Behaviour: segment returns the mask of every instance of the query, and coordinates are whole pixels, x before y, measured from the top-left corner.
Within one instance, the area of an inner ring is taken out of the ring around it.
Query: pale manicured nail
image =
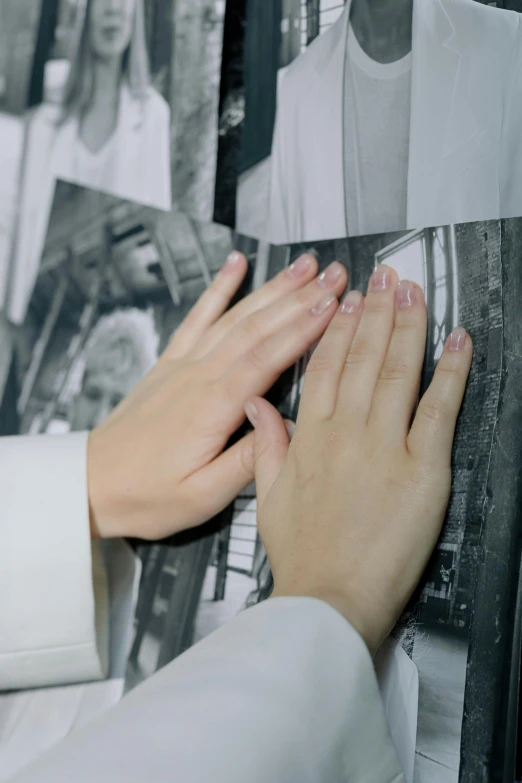
[[[313,315],[323,315],[330,307],[337,298],[334,294],[326,294],[319,300],[312,310]]]
[[[297,278],[304,276],[310,268],[313,258],[310,254],[305,254],[301,256],[286,269],[287,273],[290,277]]]
[[[363,296],[358,290],[353,290],[348,293],[343,302],[341,306],[341,311],[348,314],[357,312],[361,307],[363,300]]]
[[[229,255],[226,260],[225,264],[223,265],[222,270],[226,273],[235,271],[242,257],[240,253],[236,251],[232,251]]]
[[[412,282],[406,280],[400,282],[397,289],[397,303],[399,309],[406,309],[412,307],[415,301],[415,287]]]
[[[244,409],[247,417],[254,428],[256,427],[258,419],[258,413],[257,408],[253,402],[249,401],[245,404]]]
[[[389,287],[391,278],[390,269],[384,265],[379,265],[370,279],[369,289],[373,292],[378,292],[386,290]]]
[[[452,352],[457,352],[463,349],[464,345],[465,345],[467,333],[465,329],[461,327],[456,327],[451,333],[448,338],[447,343],[447,349]]]
[[[321,288],[330,288],[334,286],[342,273],[343,268],[341,264],[337,262],[333,262],[326,270],[319,275],[318,279],[318,283]]]
[[[290,440],[292,440],[293,436],[294,435],[296,426],[294,422],[290,421],[285,421],[285,426]]]

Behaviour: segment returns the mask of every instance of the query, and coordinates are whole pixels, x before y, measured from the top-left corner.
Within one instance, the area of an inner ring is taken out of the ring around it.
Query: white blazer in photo
[[[496,9],[472,0],[414,0],[413,15],[412,66],[409,163],[407,197],[407,229],[522,215],[522,28],[518,13]],[[343,148],[345,63],[351,0],[347,0],[346,7],[338,21],[284,70],[279,85],[268,200],[268,218],[263,238],[275,244],[338,238],[349,236],[346,218]]]

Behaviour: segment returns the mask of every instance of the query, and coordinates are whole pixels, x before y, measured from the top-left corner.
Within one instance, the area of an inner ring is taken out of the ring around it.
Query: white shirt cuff
[[[101,550],[96,544],[91,550],[86,467],[87,433],[65,435],[0,438],[0,495],[1,499],[0,536],[0,690],[18,689],[101,679],[107,676],[109,653],[109,610],[107,577]]]

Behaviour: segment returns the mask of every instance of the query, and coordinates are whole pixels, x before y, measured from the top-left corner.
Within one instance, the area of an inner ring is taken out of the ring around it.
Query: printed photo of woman
[[[152,85],[146,42],[143,0],[86,0],[77,7],[75,25],[69,61],[55,60],[47,63],[44,81],[44,102],[35,112],[29,133],[28,156],[28,178],[33,186],[38,179],[43,187],[59,179],[167,211],[171,208],[170,109],[166,101]]]

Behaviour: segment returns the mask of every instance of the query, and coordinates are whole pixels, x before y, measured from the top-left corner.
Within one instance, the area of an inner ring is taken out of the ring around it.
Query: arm
[[[0,494],[2,501],[0,563],[0,690],[6,690],[100,679],[106,676],[108,668],[109,609],[106,572],[97,546],[91,549],[87,501],[86,452],[87,435],[78,434],[65,437],[45,436],[0,439]]]
[[[312,307],[330,291],[338,295],[347,283],[345,270],[318,285],[316,258],[305,257],[223,315],[247,272],[247,261],[241,254],[234,254],[185,320],[155,368],[133,392],[89,438],[84,435],[0,439],[0,495],[2,499],[0,563],[0,690],[99,679],[107,674],[109,614],[106,571],[101,558],[107,554],[106,542],[97,542],[90,550],[88,502],[94,536],[109,539],[129,537],[160,539],[208,520],[229,504],[253,478],[253,436],[251,432],[227,450],[226,445],[244,417],[243,403],[250,393],[265,393],[278,376],[317,340],[329,319],[329,314],[315,315]],[[176,438],[165,438],[166,431],[178,433]],[[187,478],[186,464],[193,466]]]
[[[60,747],[16,779],[19,783],[46,780],[95,781],[131,778],[136,783],[171,781],[174,770],[177,783],[226,781],[230,783],[262,783],[266,781],[310,783],[402,783],[403,779],[389,736],[372,661],[363,641],[339,613],[320,601],[303,598],[284,598],[270,601],[246,611],[132,692],[110,713],[84,731],[68,738]]]

